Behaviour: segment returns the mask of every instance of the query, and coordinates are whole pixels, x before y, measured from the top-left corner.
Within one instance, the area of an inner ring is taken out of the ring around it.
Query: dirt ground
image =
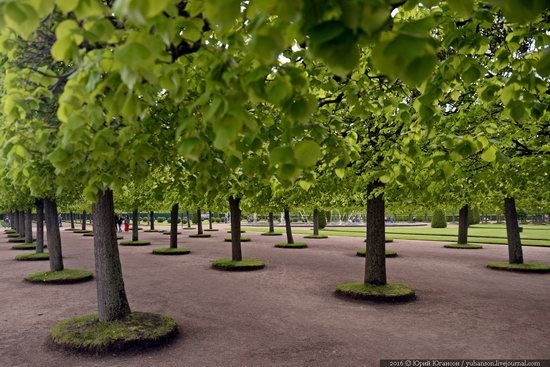
[[[53,349],[47,341],[49,328],[62,319],[96,312],[96,282],[70,285],[48,286],[24,283],[23,278],[27,273],[49,269],[47,262],[16,262],[14,256],[24,252],[11,250],[5,234],[0,235],[0,367],[31,366],[317,366],[377,366],[380,359],[413,358],[471,358],[550,359],[550,275],[523,274],[489,270],[484,265],[490,261],[506,261],[507,247],[487,244],[483,250],[455,250],[442,248],[442,243],[398,240],[386,246],[399,252],[399,257],[387,260],[388,280],[413,286],[417,291],[418,300],[408,304],[374,304],[343,300],[333,295],[335,284],[362,280],[365,260],[354,255],[364,245],[361,238],[335,237],[323,240],[306,240],[310,247],[303,250],[276,249],[271,246],[285,237],[264,237],[249,231],[252,242],[242,244],[244,257],[263,259],[267,265],[263,271],[232,273],[213,270],[209,266],[211,260],[230,256],[230,243],[223,242],[226,231],[212,232],[212,238],[187,238],[192,231],[184,231],[180,237],[180,246],[191,247],[192,253],[186,256],[158,256],[149,254],[154,246],[168,246],[169,236],[140,232],[140,238],[152,240],[153,245],[145,247],[120,247],[127,294],[133,310],[157,312],[175,317],[181,333],[174,342],[162,348],[129,354],[98,356],[82,356]],[[62,231],[64,259],[66,268],[94,269],[93,239]],[[550,248],[525,247],[525,261],[550,263]]]

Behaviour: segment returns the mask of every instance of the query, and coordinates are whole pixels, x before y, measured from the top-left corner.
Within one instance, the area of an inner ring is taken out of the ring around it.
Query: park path
[[[335,284],[362,280],[364,259],[354,256],[355,251],[364,246],[361,238],[335,237],[323,240],[305,240],[311,247],[303,250],[276,249],[271,246],[285,237],[263,237],[258,233],[247,233],[253,242],[243,244],[244,257],[264,259],[267,265],[266,270],[244,273],[229,273],[212,270],[208,265],[212,259],[230,256],[230,244],[222,241],[228,234],[223,230],[212,232],[212,239],[191,239],[186,236],[194,231],[183,230],[179,242],[193,251],[190,255],[169,257],[150,255],[154,246],[168,246],[169,236],[140,232],[140,238],[153,240],[153,246],[135,248],[120,247],[126,287],[132,309],[164,313],[177,319],[181,332],[179,338],[166,347],[135,354],[84,356],[53,350],[47,342],[48,330],[57,322],[66,318],[94,312],[96,305],[95,283],[53,286],[26,284],[22,279],[27,273],[48,269],[45,262],[15,262],[13,256],[23,252],[11,250],[4,234],[0,238],[0,366],[61,366],[65,367],[112,366],[378,366],[378,359],[399,358],[531,358],[550,359],[550,275],[522,274],[495,271],[485,268],[486,262],[507,260],[506,246],[488,245],[480,251],[443,249],[441,243],[399,240],[386,246],[399,252],[399,257],[387,261],[389,281],[405,283],[417,289],[418,300],[412,303],[393,305],[352,302],[333,297]],[[93,239],[62,231],[65,267],[93,270]],[[550,248],[524,248],[526,261],[550,263]]]

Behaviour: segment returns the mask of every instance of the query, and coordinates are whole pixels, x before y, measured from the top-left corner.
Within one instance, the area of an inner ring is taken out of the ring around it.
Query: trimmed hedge
[[[433,214],[431,223],[431,227],[434,228],[445,228],[447,227],[447,223],[445,213],[440,209],[436,209]]]

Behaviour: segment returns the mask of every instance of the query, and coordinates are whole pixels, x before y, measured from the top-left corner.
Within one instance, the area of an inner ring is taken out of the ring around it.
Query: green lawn
[[[431,241],[452,242],[456,242],[458,227],[454,226],[446,228],[432,228],[428,226],[421,227],[386,227],[387,238]],[[502,225],[476,225],[469,228],[469,243],[475,243],[498,244],[506,244],[506,228]],[[525,225],[521,234],[522,244],[529,246],[546,246],[550,247],[550,226]],[[330,228],[320,231],[321,234],[329,236],[340,236],[361,237],[365,237],[365,228],[361,227],[343,227],[339,228]],[[292,233],[301,234],[311,234],[312,230],[300,228],[295,228]],[[242,227],[248,231],[266,232],[266,227]],[[280,227],[276,231],[283,231]]]

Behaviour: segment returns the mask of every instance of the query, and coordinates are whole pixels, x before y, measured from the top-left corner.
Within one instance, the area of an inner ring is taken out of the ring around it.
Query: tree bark
[[[212,218],[212,213],[213,212],[209,211],[209,229],[211,230],[213,229]]]
[[[202,233],[203,235],[203,230],[201,214],[201,210],[199,207],[197,210],[197,234],[201,235]]]
[[[187,227],[189,228],[191,227],[191,223],[192,219],[190,215],[190,212],[188,211],[186,211],[187,223]]]
[[[269,212],[268,218],[269,228],[269,233],[273,233],[274,231],[274,219],[273,212]]]
[[[50,268],[51,271],[60,271],[64,269],[60,234],[58,222],[57,202],[53,199],[44,199],[44,207],[47,235],[47,240],[49,256]]]
[[[524,262],[523,259],[522,246],[520,236],[516,207],[514,198],[504,198],[505,211],[505,215],[507,235],[508,244],[509,262],[513,264],[521,264]]]
[[[458,244],[467,244],[468,236],[468,214],[469,208],[468,204],[465,204],[459,211],[459,219],[458,240]]]
[[[375,197],[370,197],[370,195],[375,188],[379,187],[380,183],[376,183],[368,186],[369,199],[367,199],[367,230],[365,266],[365,283],[376,285],[385,285],[387,281],[386,276],[385,249],[385,219],[384,196],[381,194]]]
[[[32,221],[32,213],[31,209],[27,209],[25,212],[24,216],[25,224],[25,242],[28,243],[33,243]]]
[[[132,241],[138,241],[139,239],[138,229],[139,227],[139,213],[138,208],[134,208],[133,210],[132,217]]]
[[[171,219],[170,223],[171,227],[170,238],[170,248],[177,248],[177,239],[178,223],[178,219],[179,203],[174,203],[171,209]]]
[[[36,233],[36,253],[44,253],[44,203],[43,199],[37,199],[36,202],[36,211],[37,209],[36,224],[37,228]]]
[[[314,236],[318,236],[319,234],[319,223],[318,210],[316,207],[313,211],[313,234]]]
[[[229,205],[231,216],[231,228],[232,250],[232,261],[242,261],[241,238],[241,223],[240,198],[231,196],[229,198]]]
[[[86,230],[86,211],[83,211],[81,223],[82,225],[81,229],[84,230]]]
[[[9,215],[10,223],[11,230],[12,229],[16,230],[15,218],[14,220],[15,216],[15,212],[13,211],[11,211]]]
[[[24,211],[19,211],[19,234],[21,237],[25,237],[26,233],[25,223],[24,216]]]
[[[286,228],[287,242],[289,244],[293,244],[294,242],[293,236],[292,233],[290,218],[289,210],[288,208],[284,208],[285,228]]]
[[[154,230],[155,229],[154,227],[154,223],[155,219],[154,216],[154,212],[152,211],[151,210],[149,214],[150,224],[150,230]]]
[[[70,213],[70,223],[71,227],[69,228],[74,229],[75,227],[74,218],[74,214],[71,210]]]
[[[97,288],[97,296],[99,320],[107,322],[123,318],[131,313],[125,290],[117,242],[115,229],[113,225],[114,221],[114,213],[113,194],[111,190],[99,192],[97,201],[94,205],[94,248]]]

